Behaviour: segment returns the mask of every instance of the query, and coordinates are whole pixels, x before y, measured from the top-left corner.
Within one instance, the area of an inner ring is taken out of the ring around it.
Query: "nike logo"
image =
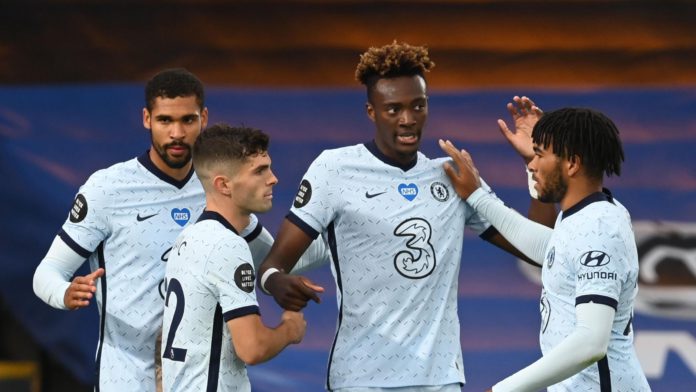
[[[371,194],[368,192],[365,193],[365,197],[369,199],[372,198],[376,197],[385,193],[387,192],[385,191],[383,192],[382,192]]]
[[[143,216],[139,216],[141,215],[139,213],[136,218],[138,222],[144,221],[157,215],[159,214],[157,213],[155,213],[155,214]]]

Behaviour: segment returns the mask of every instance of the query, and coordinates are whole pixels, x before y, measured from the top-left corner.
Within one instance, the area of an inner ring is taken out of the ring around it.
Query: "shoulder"
[[[595,228],[600,231],[606,233],[611,233],[620,230],[625,223],[630,223],[630,217],[627,210],[619,203],[615,201],[611,202],[601,202],[593,203],[579,213],[582,218],[580,224],[588,225]]]
[[[212,220],[204,220],[187,227],[183,230],[177,239],[177,247],[186,242],[185,246],[188,250],[189,254],[207,255],[207,258],[214,260],[228,261],[241,255],[246,255],[249,251],[248,245],[244,239],[217,222]]]
[[[561,220],[562,234],[566,239],[571,240],[576,244],[585,246],[591,248],[614,249],[624,249],[626,242],[632,236],[632,232],[630,220],[624,208],[612,203],[603,201],[593,203],[567,218]]]
[[[335,163],[347,158],[355,158],[363,156],[370,154],[363,144],[359,144],[332,149],[328,149],[321,152],[317,157],[314,162],[317,163]]]
[[[108,184],[113,185],[116,180],[122,180],[132,178],[137,170],[138,170],[139,164],[135,158],[127,161],[117,163],[105,168],[98,170],[91,174],[83,186],[83,188],[97,187],[104,186],[104,184]]]
[[[124,181],[133,182],[138,163],[134,158],[128,161],[117,163],[109,167],[98,170],[92,174],[79,189],[78,193],[83,199],[98,203],[103,202],[109,204],[114,195],[117,194],[120,186]]]
[[[218,222],[211,220],[206,220],[193,225],[196,230],[195,235],[201,240],[207,243],[211,250],[222,255],[245,254],[249,252],[249,248],[245,239],[228,229]]]

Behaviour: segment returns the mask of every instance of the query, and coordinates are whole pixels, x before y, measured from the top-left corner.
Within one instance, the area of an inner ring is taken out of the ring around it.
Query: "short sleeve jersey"
[[[457,310],[457,285],[465,224],[480,234],[490,226],[457,196],[443,169],[444,159],[431,160],[419,152],[415,162],[407,167],[399,166],[381,153],[372,142],[323,152],[310,166],[303,179],[288,218],[312,237],[321,234],[329,245],[332,256],[332,272],[336,281],[339,313],[337,331],[330,355],[327,385],[328,390],[349,387],[391,387],[441,385],[465,382],[464,377]]]
[[[245,365],[235,354],[226,322],[234,318],[259,313],[255,292],[255,276],[248,244],[221,215],[215,212],[204,211],[197,223],[183,231],[176,241],[166,268],[165,282],[167,290],[163,320],[163,383],[165,391],[251,391]]]
[[[542,271],[543,290],[540,305],[542,319],[540,337],[542,352],[547,353],[575,330],[575,308],[578,304],[593,302],[613,307],[616,311],[606,357],[566,380],[548,388],[549,391],[646,391],[650,390],[633,348],[632,316],[634,299],[637,293],[638,259],[637,251],[628,211],[605,190],[591,195],[558,216],[553,233],[548,245]]]
[[[161,284],[163,280],[165,265],[176,236],[202,212],[205,202],[202,186],[192,170],[184,180],[177,181],[159,170],[146,153],[139,157],[95,172],[80,189],[68,217],[59,235],[71,248],[89,260],[91,271],[105,267],[105,276],[98,280],[96,297],[100,315],[100,335],[96,358],[96,391],[155,390],[154,354],[156,337],[161,326],[162,300]]]

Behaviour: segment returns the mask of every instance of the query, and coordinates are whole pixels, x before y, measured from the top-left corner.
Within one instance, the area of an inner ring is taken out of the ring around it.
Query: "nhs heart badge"
[[[398,186],[398,190],[401,195],[406,199],[409,201],[413,201],[416,197],[418,194],[418,188],[415,184],[411,183],[409,184],[401,184]]]
[[[171,215],[174,221],[182,227],[186,225],[186,224],[190,219],[190,214],[191,216],[189,209],[185,208],[181,209],[175,208],[171,210]]]

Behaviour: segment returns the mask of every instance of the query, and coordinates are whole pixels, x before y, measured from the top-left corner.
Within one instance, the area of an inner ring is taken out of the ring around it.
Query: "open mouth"
[[[398,143],[405,144],[415,144],[417,143],[419,139],[417,134],[413,133],[403,133],[405,134],[397,135],[396,139]]]

